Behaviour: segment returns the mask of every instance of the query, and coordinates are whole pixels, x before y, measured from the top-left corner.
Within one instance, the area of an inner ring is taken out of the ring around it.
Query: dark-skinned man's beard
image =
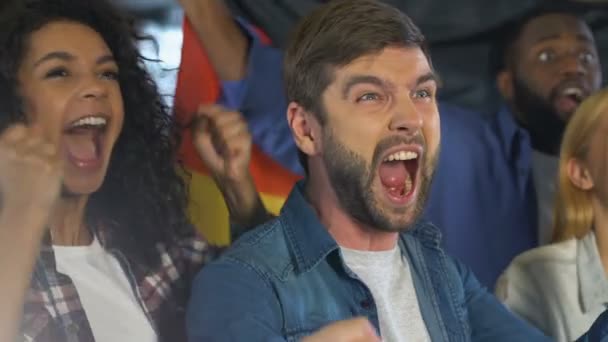
[[[421,169],[419,187],[416,202],[412,207],[400,208],[391,215],[381,205],[376,195],[372,190],[372,183],[376,175],[382,153],[389,148],[402,143],[413,143],[412,139],[398,136],[389,137],[381,141],[376,147],[371,165],[365,161],[362,157],[341,143],[332,133],[330,129],[325,128],[323,139],[323,159],[329,179],[342,209],[357,221],[373,229],[390,232],[398,232],[409,228],[419,217],[423,211],[430,186],[433,172],[437,161],[438,151],[432,156],[425,153],[419,165]],[[424,141],[420,138],[414,141],[425,147]],[[427,155],[433,159],[427,161]]]
[[[551,103],[551,99],[547,100],[528,87],[524,81],[519,78],[514,78],[514,95],[513,104],[516,110],[520,112],[518,118],[519,123],[529,131],[533,148],[541,152],[552,155],[558,155],[566,123],[559,117]]]

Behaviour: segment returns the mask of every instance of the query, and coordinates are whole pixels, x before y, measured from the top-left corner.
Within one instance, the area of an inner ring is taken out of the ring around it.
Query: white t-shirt
[[[96,342],[136,341],[140,342],[157,341],[156,333],[135,296],[125,273],[116,258],[104,250],[96,238],[90,246],[67,247],[61,246],[53,246],[58,272],[69,276],[74,284],[90,325]]]
[[[346,264],[363,282],[370,290],[377,307],[381,334],[383,341],[389,342],[406,341],[431,341],[428,332],[420,311],[418,300],[411,275],[409,263],[397,246],[391,250],[375,252],[354,250],[341,247],[343,258]]]

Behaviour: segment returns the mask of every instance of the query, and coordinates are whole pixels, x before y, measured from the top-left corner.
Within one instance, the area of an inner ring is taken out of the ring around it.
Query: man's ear
[[[501,95],[507,102],[511,102],[514,96],[513,72],[506,70],[504,70],[499,72],[496,78],[496,85]]]
[[[591,190],[594,186],[594,182],[587,167],[580,161],[572,157],[568,162],[567,167],[568,176],[571,182],[578,188],[585,191]]]
[[[318,131],[319,125],[318,121],[314,115],[295,102],[291,102],[288,106],[287,111],[287,116],[288,124],[291,130],[295,142],[299,149],[304,153],[311,156],[317,154],[319,149],[318,141],[316,141],[316,131]]]

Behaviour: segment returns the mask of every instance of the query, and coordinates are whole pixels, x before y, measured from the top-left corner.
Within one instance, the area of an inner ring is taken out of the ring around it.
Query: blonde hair
[[[608,89],[603,89],[585,100],[574,113],[565,131],[561,146],[556,201],[554,215],[554,223],[553,242],[563,241],[574,237],[581,238],[592,229],[593,217],[593,212],[590,193],[574,185],[570,179],[568,172],[568,165],[570,160],[575,159],[579,161],[586,161],[590,142],[596,130],[600,126],[602,117],[608,112]]]

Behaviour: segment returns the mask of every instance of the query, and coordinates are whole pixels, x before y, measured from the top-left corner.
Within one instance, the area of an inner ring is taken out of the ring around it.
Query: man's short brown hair
[[[287,48],[284,63],[284,76],[288,101],[297,103],[315,115],[321,124],[325,123],[326,117],[321,98],[322,93],[333,80],[333,68],[344,66],[362,56],[381,52],[385,48],[389,46],[420,47],[431,63],[424,37],[419,29],[408,16],[392,6],[373,0],[331,0],[328,4],[322,5],[302,20],[298,25]],[[300,160],[307,172],[306,157],[300,151]]]

